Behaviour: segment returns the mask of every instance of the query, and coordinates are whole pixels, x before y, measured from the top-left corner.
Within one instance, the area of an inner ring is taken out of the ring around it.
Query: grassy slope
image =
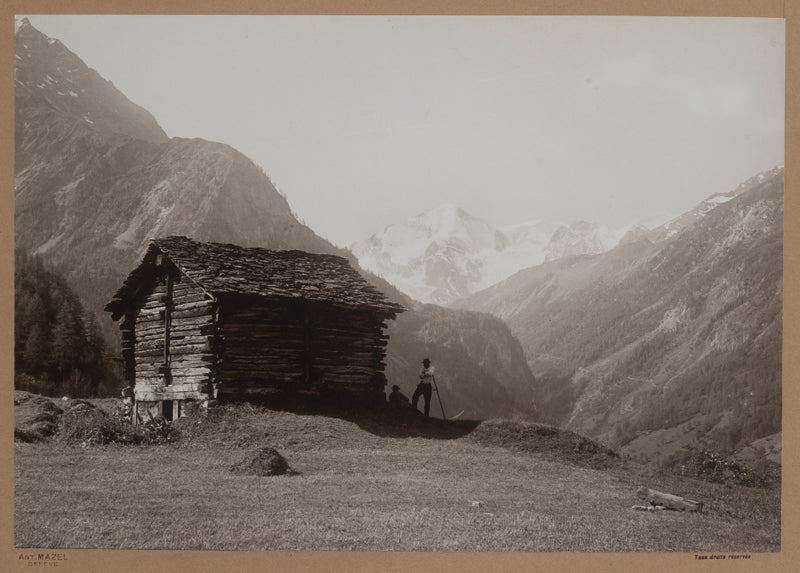
[[[579,457],[566,464],[555,450],[531,452],[526,444],[484,445],[478,441],[482,427],[469,423],[453,426],[411,417],[399,417],[377,434],[376,418],[336,418],[246,408],[223,409],[207,421],[180,419],[183,437],[178,444],[146,447],[116,446],[82,448],[61,443],[15,444],[15,543],[16,547],[142,549],[497,551],[778,551],[780,547],[780,489],[727,488],[696,481],[637,474],[637,468],[617,461],[595,470]],[[632,511],[637,486],[644,485],[707,502],[704,514]],[[279,448],[299,475],[268,477],[236,476],[228,468],[266,444]]]

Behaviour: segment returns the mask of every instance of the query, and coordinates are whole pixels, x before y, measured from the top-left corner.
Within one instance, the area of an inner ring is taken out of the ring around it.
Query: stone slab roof
[[[386,317],[392,318],[406,309],[390,301],[383,294],[361,277],[345,258],[334,255],[308,253],[301,251],[275,251],[259,248],[248,248],[227,244],[194,241],[182,236],[173,236],[152,241],[141,264],[132,271],[122,286],[105,308],[116,321],[147,279],[155,274],[156,256],[161,253],[169,258],[181,272],[214,297],[229,295],[250,295],[273,298],[301,299],[325,302],[350,307],[371,309]]]

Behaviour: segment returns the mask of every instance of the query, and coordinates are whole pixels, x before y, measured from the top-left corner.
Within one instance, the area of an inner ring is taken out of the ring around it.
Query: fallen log
[[[642,486],[637,492],[638,497],[648,502],[653,506],[662,506],[669,509],[693,511],[702,512],[703,506],[703,502],[691,500],[678,496],[653,490]]]

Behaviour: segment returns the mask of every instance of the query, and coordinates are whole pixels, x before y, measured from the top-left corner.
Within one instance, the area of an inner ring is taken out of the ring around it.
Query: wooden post
[[[171,274],[168,270],[166,278],[166,293],[163,298],[164,304],[164,362],[165,384],[169,384],[170,382],[169,370],[170,350],[170,324],[171,312],[172,278]]]
[[[304,382],[306,387],[310,386],[311,376],[311,363],[312,359],[310,322],[309,315],[309,304],[302,304],[303,327],[304,341],[304,354],[305,354],[303,362],[304,374]]]

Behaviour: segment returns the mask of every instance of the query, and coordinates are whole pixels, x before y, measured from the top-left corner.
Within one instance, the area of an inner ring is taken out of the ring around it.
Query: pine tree
[[[53,330],[53,341],[52,345],[53,359],[58,376],[62,379],[71,376],[71,371],[83,363],[84,336],[82,323],[78,313],[68,300],[64,300],[59,310]]]
[[[94,317],[90,314],[83,318],[84,311],[78,298],[62,277],[44,268],[38,258],[15,253],[15,372],[28,374],[38,379],[37,392],[53,395],[66,393],[72,396],[95,396],[116,394],[120,378],[104,356],[105,344]]]
[[[32,324],[25,341],[23,356],[24,363],[28,371],[35,375],[47,373],[51,366],[50,357],[50,345],[45,326],[41,324]]]

